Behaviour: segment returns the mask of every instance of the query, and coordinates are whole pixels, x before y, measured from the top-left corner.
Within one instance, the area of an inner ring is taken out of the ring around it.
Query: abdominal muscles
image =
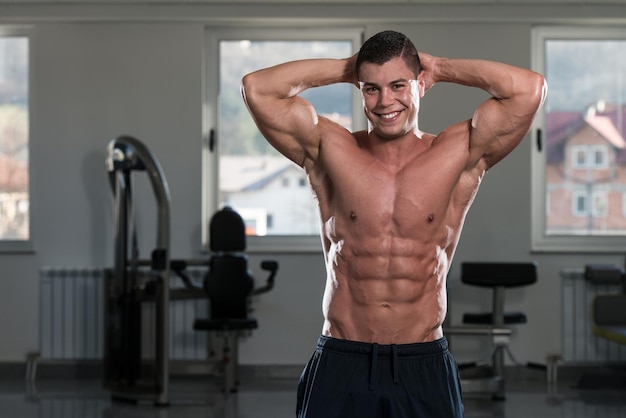
[[[418,243],[396,238],[396,242],[360,241],[355,245],[344,245],[340,247],[341,254],[334,254],[328,265],[328,278],[325,291],[323,307],[325,319],[323,334],[331,337],[384,344],[399,344],[431,341],[443,337],[441,325],[445,317],[446,306],[445,278],[448,268],[448,257],[442,249],[436,245],[414,248]]]

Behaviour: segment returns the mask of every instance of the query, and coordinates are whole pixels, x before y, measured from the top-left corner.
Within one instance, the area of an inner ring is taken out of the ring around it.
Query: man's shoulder
[[[353,132],[343,127],[339,129],[324,129],[322,132],[322,142],[328,145],[332,144],[337,145],[342,144],[340,145],[352,144],[357,145],[367,140],[368,131],[357,131]]]

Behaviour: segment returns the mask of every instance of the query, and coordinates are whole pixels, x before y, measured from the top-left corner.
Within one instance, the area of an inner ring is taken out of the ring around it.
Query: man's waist
[[[439,354],[448,350],[448,343],[446,338],[442,337],[433,341],[412,343],[392,344],[381,344],[370,342],[355,341],[321,335],[317,344],[318,349],[337,351],[352,354],[371,355],[374,349],[379,356],[391,356],[395,352],[398,357],[409,356],[419,356]]]

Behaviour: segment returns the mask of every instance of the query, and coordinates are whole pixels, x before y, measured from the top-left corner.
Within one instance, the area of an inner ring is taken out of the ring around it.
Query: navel
[[[430,223],[432,223],[434,219],[434,214],[432,213],[430,213],[427,218],[427,221]]]
[[[387,303],[383,303],[382,302],[381,307],[389,309],[391,306]]]
[[[356,213],[353,211],[351,211],[350,214],[350,218],[353,220],[355,220],[357,217]]]

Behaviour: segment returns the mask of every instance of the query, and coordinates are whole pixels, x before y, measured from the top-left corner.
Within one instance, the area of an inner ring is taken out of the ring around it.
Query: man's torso
[[[325,320],[322,334],[349,340],[394,344],[431,341],[442,337],[441,325],[446,315],[446,275],[458,241],[465,215],[480,183],[480,176],[466,169],[468,157],[468,137],[448,132],[436,137],[429,135],[411,139],[417,142],[398,157],[383,158],[367,145],[365,132],[323,141],[317,163],[308,170],[313,189],[318,199],[323,228],[322,232],[327,269],[327,280],[323,305]]]

